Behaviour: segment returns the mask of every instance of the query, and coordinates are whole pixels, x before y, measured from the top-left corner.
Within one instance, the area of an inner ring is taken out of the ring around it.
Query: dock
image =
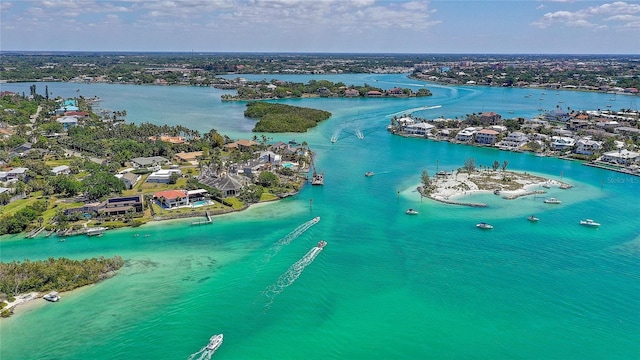
[[[209,210],[206,210],[205,216],[206,218],[206,220],[201,220],[192,222],[191,225],[203,225],[207,224],[212,223],[212,219]]]
[[[44,227],[39,227],[41,228],[37,228],[29,232],[25,237],[26,238],[35,238],[38,234],[44,230]]]
[[[503,199],[511,200],[516,199],[520,197],[539,194],[543,194],[546,192],[543,190],[536,190],[534,191],[529,191],[527,192],[514,194],[503,196]]]

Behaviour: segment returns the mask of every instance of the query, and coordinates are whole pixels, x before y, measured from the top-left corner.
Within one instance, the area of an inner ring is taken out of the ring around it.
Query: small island
[[[261,102],[249,102],[244,113],[245,117],[260,119],[252,131],[257,132],[279,133],[286,132],[305,132],[310,128],[317,126],[318,123],[329,118],[332,114],[326,111],[287,105]]]
[[[432,178],[427,171],[422,171],[422,185],[417,188],[421,195],[436,201],[449,204],[479,207],[486,207],[487,205],[483,203],[462,202],[455,199],[461,196],[482,192],[492,192],[497,195],[501,195],[503,199],[511,200],[519,197],[537,194],[545,194],[544,190],[532,188],[539,187],[547,187],[556,186],[564,189],[571,188],[570,184],[526,173],[521,173],[505,170],[508,164],[506,160],[501,163],[495,160],[491,166],[476,168],[475,159],[471,158],[465,161],[465,165],[461,168],[450,172],[440,171]]]
[[[111,277],[124,265],[123,259],[118,256],[111,258],[96,258],[81,260],[73,260],[65,258],[50,259],[39,261],[31,261],[27,259],[22,262],[15,261],[7,263],[0,263],[0,317],[9,317],[13,312],[15,307],[28,301],[40,298],[42,294],[53,290],[58,291],[69,291],[83,286],[90,285]]]

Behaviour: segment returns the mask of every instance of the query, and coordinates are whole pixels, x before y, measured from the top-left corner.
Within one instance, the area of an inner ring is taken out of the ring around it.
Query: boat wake
[[[202,347],[199,351],[195,353],[190,355],[187,360],[209,360],[215,352],[215,350],[211,350],[207,349],[207,346]]]
[[[338,140],[340,132],[341,132],[341,129],[337,129],[339,130],[336,130],[333,134],[331,138],[331,142],[334,143]]]
[[[260,265],[267,264],[283,247],[291,243],[292,241],[300,236],[310,228],[316,224],[320,221],[320,217],[316,217],[299,226],[292,231],[284,237],[279,240],[268,249],[261,259]]]
[[[442,108],[442,105],[436,105],[432,106],[425,106],[407,109],[387,115],[386,117],[391,118],[395,116],[400,116],[423,110],[429,110]]]
[[[364,135],[360,129],[357,129],[355,132],[356,135],[358,139],[364,139]]]
[[[284,273],[280,276],[276,283],[271,285],[263,292],[263,296],[267,299],[267,303],[264,308],[269,308],[276,296],[282,292],[286,288],[294,283],[302,273],[306,267],[311,264],[322,250],[324,245],[319,244],[314,247],[299,260],[295,263]]]

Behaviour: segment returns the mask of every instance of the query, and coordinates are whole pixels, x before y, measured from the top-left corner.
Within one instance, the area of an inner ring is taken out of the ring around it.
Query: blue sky
[[[246,52],[433,53],[552,53],[575,54],[640,54],[640,1],[518,0],[493,1],[353,0],[133,0],[126,1],[92,0],[1,0],[0,49],[4,51],[22,50],[33,51],[149,51]]]

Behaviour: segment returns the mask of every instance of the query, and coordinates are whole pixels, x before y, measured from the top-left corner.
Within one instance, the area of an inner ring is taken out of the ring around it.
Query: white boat
[[[530,215],[527,219],[529,220],[527,221],[535,222],[539,221],[539,217],[538,219],[535,215]]]
[[[592,227],[597,227],[601,225],[601,224],[596,222],[591,219],[587,219],[585,220],[580,220],[580,225]]]
[[[373,171],[369,171],[365,173],[365,176],[370,177],[374,175],[374,172]]]
[[[59,301],[61,297],[59,296],[58,292],[54,291],[51,292],[43,296],[43,300],[44,299],[51,302],[55,302]]]
[[[551,204],[560,204],[561,202],[561,201],[555,198],[548,198],[544,200],[544,203]]]
[[[327,244],[327,242],[323,240],[322,240],[318,242],[317,247],[321,249],[323,249]]]
[[[223,341],[223,334],[216,334],[218,335],[213,335],[210,339],[210,340],[206,347],[206,350],[213,352],[219,348]]]
[[[481,229],[493,229],[493,226],[484,222],[480,222],[482,223],[479,223],[475,226]]]
[[[406,209],[406,214],[411,215],[416,215],[420,213],[416,210],[411,208],[407,210]]]
[[[95,228],[91,228],[87,229],[86,234],[89,236],[98,236],[102,235],[107,228],[105,227],[93,227]]]

